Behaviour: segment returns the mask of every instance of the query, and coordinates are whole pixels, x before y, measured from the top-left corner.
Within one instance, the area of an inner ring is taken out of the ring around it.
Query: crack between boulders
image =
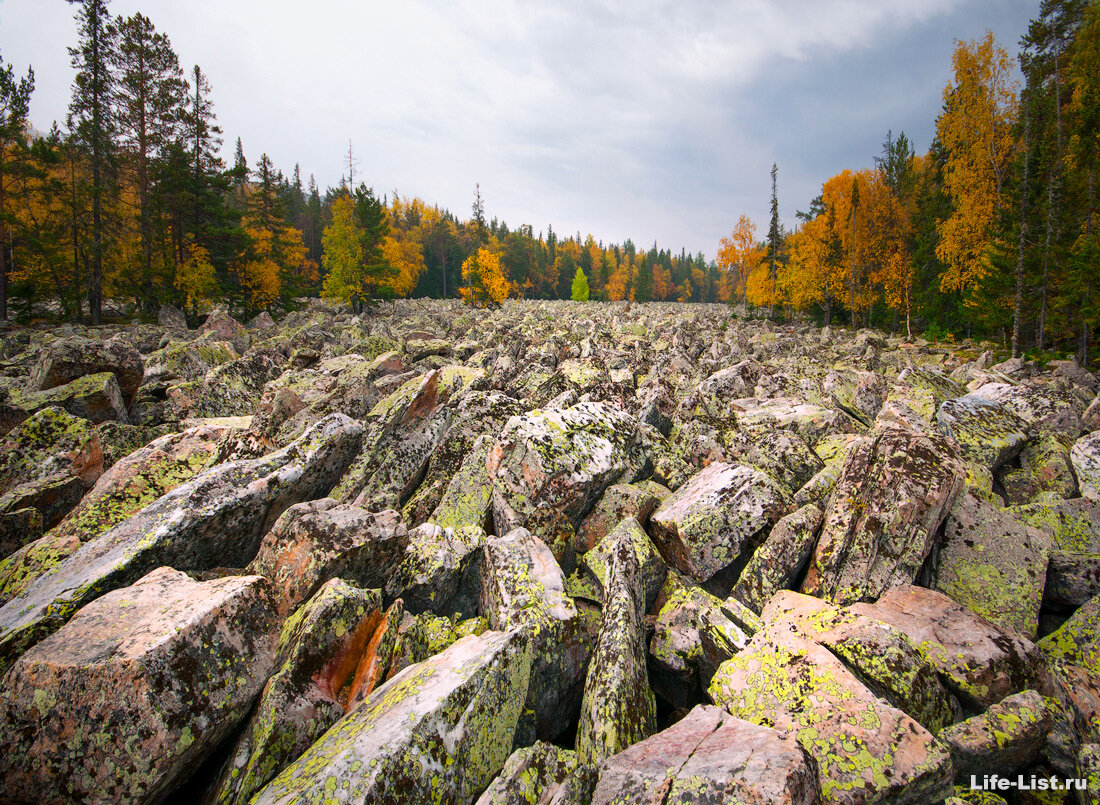
[[[673,781],[678,778],[680,773],[703,743],[723,726],[724,716],[711,731],[702,737],[684,759],[682,763],[676,768],[674,773],[668,775],[662,785],[663,791],[659,791],[661,798],[659,801],[655,800],[651,800],[651,805],[666,805],[671,792]]]

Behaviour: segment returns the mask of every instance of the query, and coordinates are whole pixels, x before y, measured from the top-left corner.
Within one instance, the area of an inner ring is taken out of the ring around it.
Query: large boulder
[[[1047,580],[1047,565],[1052,546],[1052,538],[1040,529],[1026,526],[1008,512],[968,492],[958,496],[949,513],[933,572],[932,587],[1005,630],[1018,633],[1034,639]]]
[[[644,802],[659,802],[665,805],[695,805],[699,803],[774,803],[778,805],[813,805],[819,801],[816,763],[793,738],[773,729],[733,717],[718,707],[699,705],[674,725],[612,757],[603,766],[592,799],[593,805],[631,805]]]
[[[1091,500],[1100,502],[1100,430],[1082,437],[1074,443],[1070,453],[1071,462],[1077,478],[1082,496]]]
[[[140,352],[121,338],[114,338],[104,341],[75,337],[54,340],[42,351],[30,377],[31,388],[46,390],[67,384],[82,377],[108,371],[114,375],[124,403],[128,407],[133,401],[143,378],[144,364]]]
[[[465,618],[476,615],[480,593],[480,573],[485,533],[479,526],[442,527],[432,523],[425,523],[409,532],[407,546],[398,561],[388,567],[389,574],[384,586],[385,599],[390,602],[400,596],[409,612],[418,613],[428,611],[448,615],[457,613]]]
[[[244,566],[252,559],[265,532],[284,510],[302,499],[313,499],[326,494],[351,460],[359,444],[362,426],[342,415],[334,413],[286,448],[259,459],[231,462],[208,469],[85,545],[37,579],[32,587],[0,608],[0,668],[6,668],[18,655],[62,626],[80,607],[111,590],[132,583],[156,566],[169,565],[182,570],[201,570],[221,566]]]
[[[278,622],[266,579],[254,576],[236,576],[200,583],[171,568],[158,568],[132,586],[111,592],[85,607],[56,634],[29,650],[7,673],[0,711],[0,798],[11,801],[159,802],[192,772],[247,713],[272,667]]]
[[[202,426],[176,434],[170,434],[153,441],[117,462],[99,477],[94,486],[49,534],[29,544],[0,563],[0,603],[23,593],[36,577],[77,550],[81,545],[120,523],[171,490],[188,481],[204,468],[227,429],[219,426]]]
[[[749,467],[715,463],[705,468],[663,502],[650,518],[650,532],[665,561],[672,567],[702,583],[734,565],[763,541],[769,528],[786,513],[791,504],[790,495],[785,488],[760,471]]]
[[[794,584],[811,557],[823,519],[823,512],[810,502],[780,519],[771,530],[765,541],[755,552],[743,570],[731,594],[733,598],[755,612],[760,613],[773,594]]]
[[[377,590],[363,590],[340,579],[331,579],[283,625],[276,652],[275,672],[264,686],[258,702],[207,799],[217,803],[247,803],[251,797],[345,714],[344,696],[369,641],[381,602]]]
[[[825,647],[771,628],[757,634],[747,648],[721,666],[708,689],[712,700],[736,717],[778,730],[782,737],[794,737],[818,765],[823,801],[842,803],[888,802],[899,803],[937,802],[951,792],[952,766],[948,750],[911,717],[880,700]]]
[[[259,792],[252,801],[258,805],[297,802],[467,802],[490,784],[509,758],[526,694],[532,662],[532,646],[520,631],[465,637],[437,656],[402,671],[334,725],[300,757]]]
[[[967,782],[972,775],[995,774],[1007,775],[1042,761],[1047,736],[1051,731],[1058,706],[1032,689],[1006,697],[983,713],[951,726],[938,735],[949,747],[954,761],[956,779]]]
[[[582,702],[576,744],[577,755],[582,763],[597,765],[655,731],[656,717],[655,699],[649,686],[646,665],[644,617],[644,591],[636,549],[628,534],[623,534],[616,539],[609,552],[603,618],[589,665]]]
[[[620,539],[625,539],[633,545],[639,566],[644,594],[641,612],[649,612],[665,580],[667,568],[652,541],[634,517],[627,517],[602,538],[598,544],[580,558],[579,568],[600,592],[599,600],[604,601],[607,587],[610,557]]]
[[[569,564],[577,528],[604,491],[614,483],[633,481],[644,471],[646,460],[641,448],[638,425],[621,410],[605,403],[580,403],[564,410],[547,409],[511,418],[489,452],[487,468],[493,486],[492,509],[496,534],[504,534],[516,527],[524,527],[549,545],[557,558]]]
[[[1026,422],[1008,409],[985,397],[970,394],[944,402],[936,412],[936,423],[939,431],[956,444],[960,452],[965,459],[995,470],[1017,455],[1029,437],[1029,428]]]
[[[10,402],[18,411],[17,419],[21,420],[33,413],[52,406],[60,407],[72,415],[96,423],[111,421],[128,422],[127,406],[113,372],[101,372],[79,377],[66,384],[41,391],[18,392],[12,389]]]
[[[542,802],[561,803],[560,797],[565,795],[564,786],[580,766],[576,752],[537,740],[532,746],[517,749],[508,759],[500,773],[477,800],[476,805],[513,805],[517,803]]]
[[[912,583],[934,544],[936,534],[965,478],[964,469],[944,439],[892,428],[877,435],[873,440],[856,445],[849,453],[825,511],[824,523],[802,591],[842,604],[876,598],[895,585]]]
[[[982,385],[973,392],[974,396],[992,400],[1019,417],[1037,431],[1063,433],[1075,438],[1082,430],[1081,418],[1086,406],[1084,402],[1073,392],[1058,388],[1055,384],[1043,382],[1033,382],[1018,384],[992,382]]]
[[[616,484],[607,489],[594,509],[581,523],[574,546],[577,552],[582,554],[590,550],[626,518],[633,518],[644,527],[655,509],[671,494],[668,489],[652,481],[633,484]]]
[[[286,617],[328,580],[339,577],[367,588],[383,588],[408,545],[407,530],[394,511],[386,511],[376,514],[326,498],[299,503],[288,508],[264,537],[254,558],[249,565],[249,572],[264,576],[274,581],[280,615]]]
[[[1013,693],[1038,686],[1042,678],[1039,648],[1022,635],[1007,633],[939,592],[915,586],[892,588],[874,604],[856,604],[850,609],[855,613],[889,624],[908,636],[937,670],[945,684],[964,706],[979,711]]]
[[[595,639],[596,626],[588,622],[584,613],[564,591],[564,576],[547,545],[524,529],[515,529],[503,537],[491,537],[485,541],[480,582],[480,612],[494,630],[523,630],[535,647],[530,686],[524,707],[534,714],[534,733],[541,739],[551,740],[564,732],[577,717],[584,688],[584,680]]]

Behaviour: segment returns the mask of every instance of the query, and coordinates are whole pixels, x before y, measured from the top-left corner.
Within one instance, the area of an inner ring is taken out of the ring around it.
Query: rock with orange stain
[[[381,620],[381,597],[377,590],[361,590],[343,579],[331,579],[284,624],[276,655],[276,672],[268,681],[246,728],[230,754],[230,758],[208,796],[208,802],[243,803],[311,745],[344,714],[343,696]]]
[[[404,613],[402,600],[398,598],[379,618],[372,635],[364,650],[348,693],[345,710],[350,711],[364,701],[385,677],[392,659],[398,631]]]
[[[395,510],[372,513],[358,507],[339,503],[330,497],[298,504],[287,509],[264,538],[248,570],[269,578],[275,583],[280,614],[288,615],[302,602],[306,600],[328,579],[340,577],[366,588],[383,588],[405,554],[408,538],[406,528]]]

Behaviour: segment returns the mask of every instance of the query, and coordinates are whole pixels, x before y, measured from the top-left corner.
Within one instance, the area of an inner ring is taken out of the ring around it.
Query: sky
[[[1011,54],[1038,8],[1038,0],[471,0],[389,2],[329,0],[111,0],[110,10],[119,16],[141,11],[171,40],[185,71],[197,63],[210,78],[227,161],[239,136],[251,166],[264,151],[288,175],[299,162],[303,177],[314,175],[322,190],[342,181],[350,139],[360,177],[380,193],[418,196],[468,219],[477,184],[489,218],[598,239],[703,253],[710,259],[742,213],[751,216],[763,238],[769,217],[771,165],[777,163],[780,216],[789,229],[827,178],[846,168],[871,167],[888,130],[906,132],[920,153],[928,149],[950,72],[955,40],[974,40],[990,29]],[[30,119],[41,130],[65,119],[74,74],[66,48],[76,43],[75,7],[61,0],[0,0],[0,56],[22,73],[30,64],[37,75]]]

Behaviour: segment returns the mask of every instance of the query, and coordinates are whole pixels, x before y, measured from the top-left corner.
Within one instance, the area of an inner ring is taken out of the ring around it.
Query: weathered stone
[[[1042,529],[1052,537],[1056,549],[1077,553],[1100,553],[1100,503],[1082,498],[1070,500],[1056,500],[1044,499],[1028,505],[1009,507],[1011,514],[1029,525]]]
[[[1018,454],[1029,436],[1027,423],[1006,408],[987,398],[971,394],[942,403],[936,413],[936,423],[939,430],[956,445],[964,458],[995,470]]]
[[[29,507],[0,512],[0,557],[5,558],[0,563],[0,574],[7,566],[7,559],[21,548],[41,538],[43,531],[42,515],[37,509]],[[2,576],[0,576],[0,601],[7,600],[3,596]]]
[[[1023,384],[997,383],[986,383],[971,393],[975,396],[983,397],[999,404],[1020,418],[1038,432],[1064,433],[1074,438],[1081,432],[1081,418],[1086,405],[1072,393],[1058,389],[1054,384],[1042,382],[1030,382]]]
[[[928,392],[933,396],[933,409],[924,415],[930,419],[937,408],[948,400],[966,395],[967,389],[963,386],[949,377],[929,367],[915,367],[911,366],[898,375],[897,383]]]
[[[1082,437],[1074,443],[1070,453],[1071,462],[1077,478],[1082,496],[1094,501],[1100,501],[1100,432],[1094,432]]]
[[[30,376],[31,387],[40,390],[46,390],[67,384],[84,376],[105,372],[114,374],[123,402],[127,406],[132,403],[143,378],[144,366],[140,353],[121,338],[114,338],[104,341],[79,338],[65,338],[52,341],[42,352]]]
[[[1100,554],[1094,553],[1085,554],[1060,551],[1052,551],[1049,557],[1044,594],[1044,604],[1057,607],[1076,608],[1100,594]]]
[[[536,736],[549,741],[561,734],[576,717],[579,710],[588,662],[595,640],[595,628],[565,593],[563,574],[546,544],[523,529],[515,529],[505,536],[488,538],[485,543],[480,582],[480,612],[495,630],[522,630],[532,641],[534,653],[530,687],[524,708],[534,712]]]
[[[734,600],[723,601],[697,587],[674,571],[670,571],[661,594],[661,606],[655,622],[654,634],[649,644],[650,660],[650,679],[654,689],[661,697],[677,708],[687,707],[698,701],[719,666],[746,646],[753,635],[762,625],[758,617]]]
[[[281,356],[266,350],[253,350],[239,358],[212,368],[200,382],[173,387],[167,390],[179,417],[223,417],[251,415],[260,401],[265,385],[283,371]]]
[[[492,522],[492,484],[488,475],[487,462],[493,438],[487,434],[478,438],[447,485],[439,502],[429,518],[432,523],[445,527],[479,526],[484,529],[490,527]]]
[[[579,560],[579,568],[587,574],[599,592],[598,600],[602,602],[606,586],[610,554],[621,537],[629,540],[634,547],[641,575],[644,595],[642,606],[642,613],[650,611],[665,580],[667,569],[653,542],[633,517],[626,517],[592,549]]]
[[[1061,498],[1077,497],[1078,484],[1070,462],[1070,445],[1066,435],[1042,431],[1035,439],[1024,446],[1019,455],[1020,468],[1001,468],[999,476],[1005,495],[1005,500],[1010,504],[1025,504],[1033,502],[1052,493]]]
[[[488,621],[481,617],[459,620],[456,616],[444,617],[425,612],[413,616],[406,612],[399,624],[387,678],[391,678],[410,665],[421,662],[441,652],[463,636],[478,635],[488,630]]]
[[[510,755],[530,676],[533,649],[523,634],[519,632],[491,632],[463,638],[434,658],[405,669],[334,725],[299,758],[256,795],[253,803],[392,802],[465,802],[484,789],[501,770]],[[447,773],[428,773],[429,768]]]
[[[232,343],[237,352],[243,354],[249,347],[250,339],[246,328],[232,317],[221,307],[216,307],[207,317],[200,329],[203,334],[210,333],[219,340]]]
[[[773,594],[794,584],[811,556],[823,518],[821,510],[813,504],[808,504],[780,519],[771,530],[765,541],[755,552],[744,569],[731,593],[732,597],[759,614]]]
[[[1097,805],[1100,801],[1100,744],[1093,743],[1082,745],[1076,759],[1076,769],[1077,777],[1086,781],[1086,790],[1078,794],[1081,801],[1087,805]]]
[[[5,679],[6,692],[0,704],[0,743],[8,750],[0,754],[0,796],[6,800],[159,802],[225,738],[245,715],[271,669],[278,625],[267,580],[255,576],[229,577],[199,584],[171,568],[158,568],[130,587],[113,591],[85,607],[56,634],[31,649],[12,668]]]
[[[765,400],[734,400],[732,404],[737,412],[738,426],[745,432],[766,432],[773,429],[789,430],[798,434],[809,446],[814,447],[825,436],[847,433],[858,433],[864,430],[862,423],[842,411],[826,408],[790,398],[777,398]]]
[[[562,785],[579,766],[577,753],[537,740],[532,746],[518,749],[508,758],[501,772],[478,799],[475,805],[509,805],[532,802],[554,802],[552,798],[560,792]]]
[[[384,588],[387,602],[401,596],[408,611],[415,613],[429,611],[447,615],[458,613],[464,617],[472,617],[476,612],[480,594],[479,572],[481,567],[482,547],[486,537],[484,531],[476,526],[444,528],[428,522],[409,532],[407,546],[398,561],[388,567],[388,576]]]
[[[932,588],[944,593],[963,606],[1007,631],[1018,633],[1034,639],[1037,632],[1039,614],[1047,579],[1047,564],[1053,541],[1044,531],[1026,526],[1006,511],[976,497],[968,492],[957,496],[947,518],[945,530],[934,566]]]
[[[635,543],[628,533],[615,532],[608,551],[603,618],[589,665],[585,683],[576,742],[577,756],[582,763],[596,765],[655,732],[655,700],[649,686],[646,668],[644,590]]]
[[[917,646],[901,631],[887,624],[845,609],[839,609],[821,600],[784,590],[773,597],[761,615],[770,631],[788,630],[798,637],[824,646],[843,662],[856,677],[879,697],[911,717],[933,733],[954,722],[958,717],[959,705],[940,683],[936,670],[923,656]]]
[[[645,459],[640,448],[638,426],[625,413],[610,405],[602,403],[580,403],[564,410],[543,410],[510,419],[489,453],[487,468],[493,485],[492,502],[495,531],[500,535],[518,527],[525,527],[549,545],[557,558],[569,566],[576,530],[584,517],[607,488],[615,483],[634,481],[644,469]]]
[[[938,530],[963,482],[965,472],[942,438],[895,429],[882,432],[869,442],[858,444],[848,455],[826,509],[824,523],[802,591],[842,604],[877,598],[893,586],[913,582],[932,547]]]
[[[44,391],[34,391],[12,395],[11,402],[25,414],[20,418],[49,407],[60,407],[72,415],[97,423],[116,420],[124,423],[128,421],[127,408],[114,374],[110,372],[102,372],[78,378],[64,385],[54,387]]]
[[[754,547],[762,541],[768,529],[785,514],[791,503],[789,493],[773,480],[759,471],[748,467],[717,463],[706,468],[668,498],[650,518],[650,532],[665,561],[671,566],[700,582],[705,582],[749,555]]]
[[[1052,708],[1058,707],[1032,689],[1009,696],[993,705],[983,713],[951,726],[939,733],[938,737],[948,745],[953,759],[956,779],[960,781],[969,780],[971,775],[997,774],[1008,775],[1042,760],[1046,739],[1053,726]]]
[[[373,514],[328,498],[298,503],[285,510],[262,541],[248,569],[273,581],[277,594],[277,607],[281,616],[286,617],[311,596],[326,580],[339,577],[366,588],[382,588],[389,581],[409,542],[406,528],[394,511]]]
[[[192,341],[173,342],[149,356],[146,362],[144,382],[146,385],[171,381],[191,381],[200,380],[214,367],[227,363],[238,357],[230,344],[210,336],[206,336]]]
[[[653,512],[672,492],[651,480],[634,484],[617,484],[608,488],[592,511],[583,521],[578,530],[574,547],[577,552],[582,554],[590,550],[615,528],[624,518],[634,518],[644,527]]]
[[[352,676],[350,685],[347,691],[345,709],[349,711],[360,705],[385,678],[393,659],[399,628],[404,616],[403,602],[398,598],[385,612],[377,611],[368,616],[367,624],[372,625],[371,633]]]
[[[951,791],[952,767],[949,752],[932,735],[907,715],[881,701],[823,646],[767,629],[756,636],[747,648],[721,666],[708,689],[711,699],[736,717],[778,730],[783,737],[794,737],[817,762],[823,801],[850,803],[885,801],[896,803],[936,803]]]
[[[276,653],[275,672],[267,682],[242,734],[229,754],[229,759],[207,797],[207,801],[219,803],[245,803],[283,768],[294,760],[344,714],[343,691],[370,636],[368,617],[382,605],[377,591],[362,590],[340,579],[331,579],[283,625]]]
[[[911,639],[940,674],[944,683],[965,707],[979,711],[1013,693],[1037,686],[1039,679],[1039,651],[1035,644],[1020,635],[1007,633],[939,592],[910,586],[891,589],[874,604],[856,604],[850,610],[895,627]]]
[[[302,499],[312,499],[325,494],[346,467],[358,445],[362,426],[337,413],[322,421],[293,444],[264,458],[219,465],[202,473],[88,543],[44,574],[25,592],[0,608],[0,666],[6,667],[22,652],[62,626],[78,608],[115,588],[131,583],[156,566],[167,564],[178,569],[199,570],[220,566],[243,566],[254,557],[262,535],[284,509]]]
[[[757,468],[781,483],[792,493],[796,492],[824,467],[824,463],[797,433],[784,430],[775,430],[765,432],[749,433],[743,438],[738,434],[727,434],[725,439],[727,448],[725,452],[731,463],[745,464]]]
[[[669,805],[694,805],[698,803],[775,803],[779,805],[813,805],[818,802],[817,765],[796,740],[773,729],[733,717],[718,707],[699,705],[674,725],[609,759],[603,767],[592,800],[593,805],[631,805],[644,802],[659,802]]]
[[[158,311],[157,324],[161,327],[172,332],[181,333],[188,330],[186,318],[183,311],[171,304],[166,303],[161,305]]]

